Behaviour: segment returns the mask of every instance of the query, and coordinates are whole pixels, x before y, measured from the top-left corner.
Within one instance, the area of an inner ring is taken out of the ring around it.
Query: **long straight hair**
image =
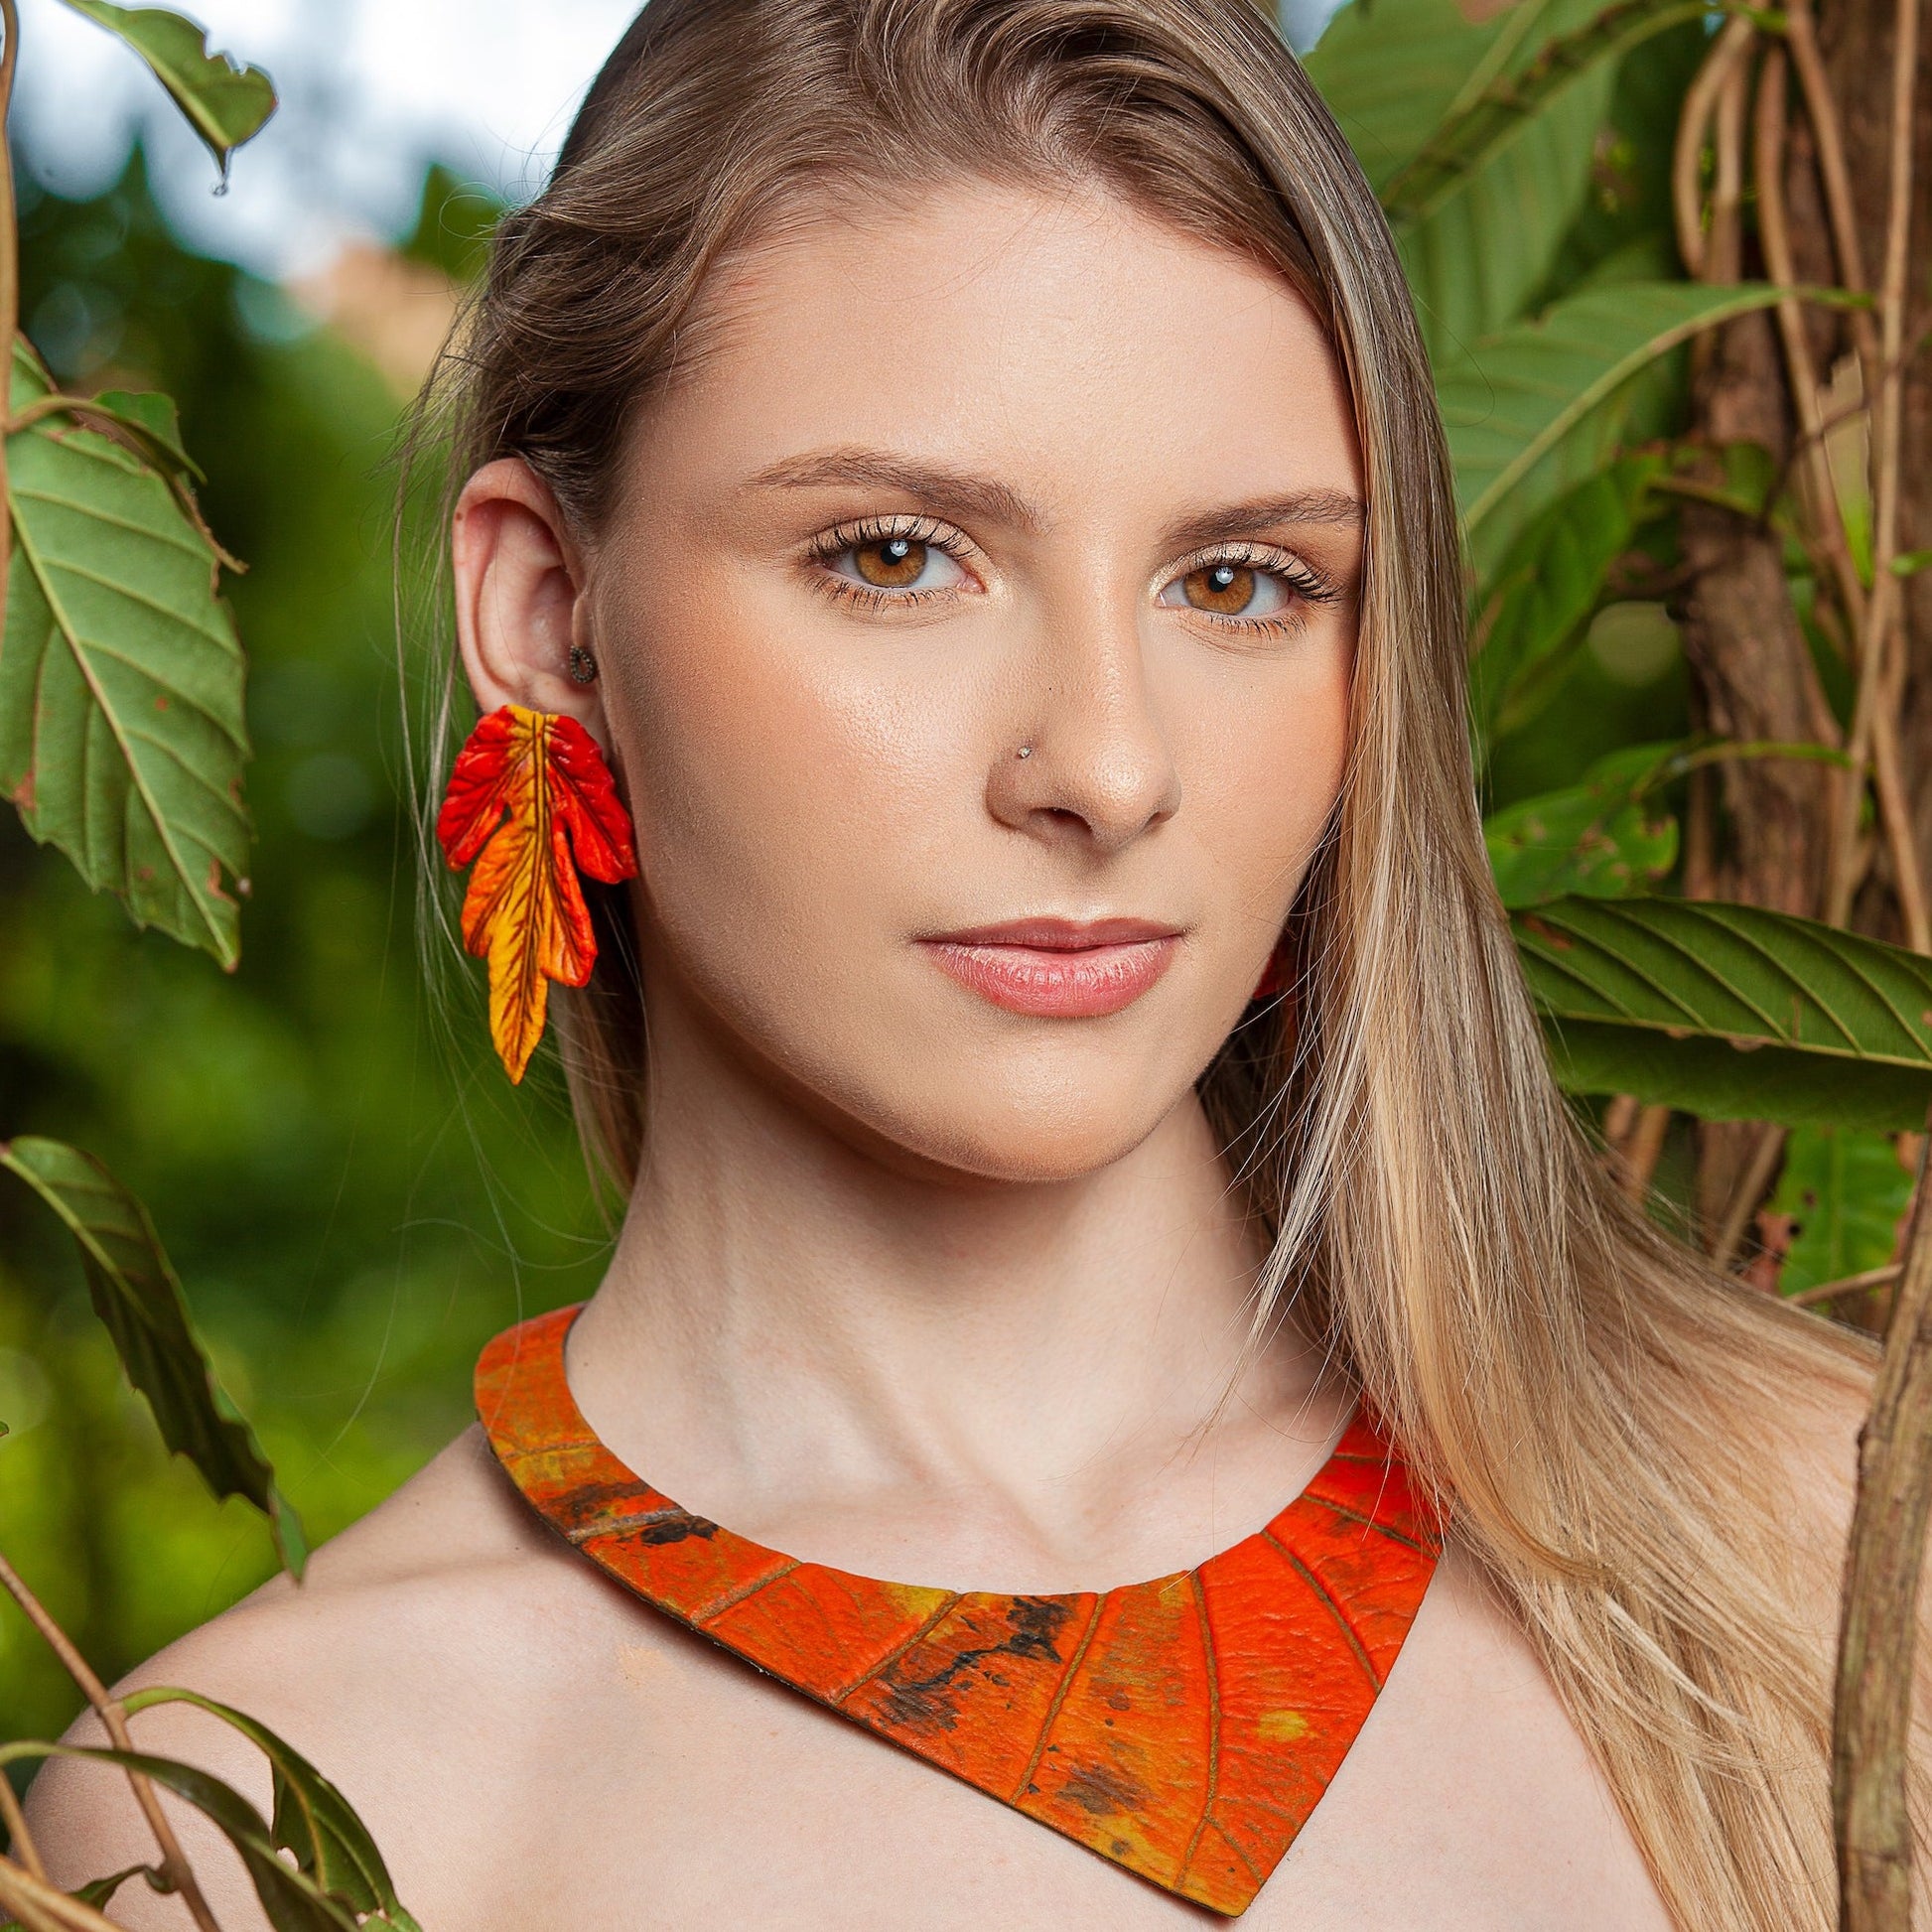
[[[667,378],[710,272],[725,256],[831,195],[914,189],[963,175],[1043,188],[1096,182],[1162,221],[1272,266],[1311,304],[1346,376],[1366,475],[1368,526],[1347,763],[1338,805],[1290,922],[1299,968],[1292,1037],[1277,1009],[1254,1010],[1198,1082],[1243,1186],[1276,1236],[1258,1291],[1262,1328],[1290,1307],[1330,1344],[1443,1504],[1453,1536],[1527,1636],[1610,1785],[1673,1916],[1701,1932],[1825,1932],[1834,1901],[1827,1779],[1829,1631],[1816,1627],[1836,1557],[1793,1536],[1801,1451],[1765,1444],[1748,1419],[1855,1393],[1867,1373],[1859,1346],[1717,1276],[1622,1199],[1553,1084],[1482,847],[1464,713],[1464,578],[1444,436],[1402,270],[1374,195],[1317,94],[1251,0],[651,0],[593,84],[547,188],[500,225],[485,283],[431,387],[461,478],[494,457],[525,458],[587,535],[610,513],[625,424]],[[648,1065],[627,902],[608,892],[595,904],[603,948],[593,985],[563,1001],[566,1067],[590,1159],[623,1188],[640,1161]]]

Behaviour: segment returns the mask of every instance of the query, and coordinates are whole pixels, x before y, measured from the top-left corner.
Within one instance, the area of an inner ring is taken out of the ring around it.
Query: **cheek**
[[[1188,718],[1189,754],[1183,759],[1183,808],[1189,846],[1223,917],[1228,964],[1238,973],[1259,943],[1265,951],[1272,943],[1337,797],[1348,753],[1352,647],[1338,627],[1332,633],[1314,634],[1264,690],[1198,693]]]
[[[878,937],[904,914],[903,889],[942,858],[961,798],[975,798],[969,729],[975,695],[947,673],[940,647],[901,634],[859,656],[815,599],[740,587],[622,613],[616,691],[640,849],[655,911],[681,958],[723,998],[729,981],[766,982],[782,998],[844,941]]]

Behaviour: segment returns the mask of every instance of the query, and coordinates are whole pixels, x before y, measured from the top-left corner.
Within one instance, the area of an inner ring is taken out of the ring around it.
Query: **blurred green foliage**
[[[258,830],[239,971],[229,981],[204,956],[143,933],[0,812],[0,1134],[55,1134],[94,1151],[148,1203],[230,1391],[256,1424],[284,1485],[319,1541],[371,1507],[467,1423],[469,1370],[483,1339],[523,1312],[588,1293],[605,1244],[555,1082],[511,1096],[487,1052],[474,981],[459,968],[448,1013],[426,985],[415,938],[416,841],[407,806],[390,562],[397,399],[359,356],[269,285],[182,250],[155,210],[139,156],[110,193],[76,204],[27,186],[22,193],[23,322],[60,380],[74,388],[166,388],[180,403],[186,437],[209,477],[201,500],[213,530],[250,568],[230,589],[251,663],[248,714],[258,754],[248,786]],[[109,1678],[256,1586],[275,1566],[265,1522],[244,1504],[215,1505],[191,1467],[167,1457],[89,1311],[71,1247],[22,1188],[0,1187],[0,1544]],[[0,1615],[0,1735],[58,1734],[76,1696],[19,1618]],[[414,252],[460,270],[475,242],[476,210],[434,180]]]

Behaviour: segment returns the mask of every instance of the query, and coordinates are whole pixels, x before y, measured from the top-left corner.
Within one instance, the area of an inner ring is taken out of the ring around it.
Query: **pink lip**
[[[1147,992],[1166,973],[1181,936],[1173,926],[1136,918],[1109,918],[1083,922],[1042,916],[947,933],[922,940],[941,969],[994,1005],[1022,1014],[1070,1018],[1098,1017],[1121,1011]]]

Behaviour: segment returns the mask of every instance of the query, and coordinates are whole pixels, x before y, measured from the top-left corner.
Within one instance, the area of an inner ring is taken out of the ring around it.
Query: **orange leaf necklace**
[[[506,705],[481,720],[456,759],[436,830],[452,869],[476,862],[462,910],[465,948],[488,962],[490,1034],[512,1082],[519,1082],[545,1026],[548,984],[587,985],[598,950],[577,871],[612,885],[637,875],[629,820],[594,739],[573,718]]]
[[[1231,1917],[1245,1910],[1311,1813],[1360,1729],[1408,1633],[1434,1570],[1440,1538],[1395,1449],[1358,1415],[1315,1479],[1263,1530],[1186,1573],[1102,1593],[1020,1596],[895,1585],[789,1559],[687,1512],[631,1472],[604,1447],[577,1408],[566,1381],[563,1342],[577,1311],[569,1308],[510,1328],[484,1349],[475,1378],[479,1413],[500,1464],[538,1514],[602,1569],[647,1602],[806,1696],[1161,1886]]]

